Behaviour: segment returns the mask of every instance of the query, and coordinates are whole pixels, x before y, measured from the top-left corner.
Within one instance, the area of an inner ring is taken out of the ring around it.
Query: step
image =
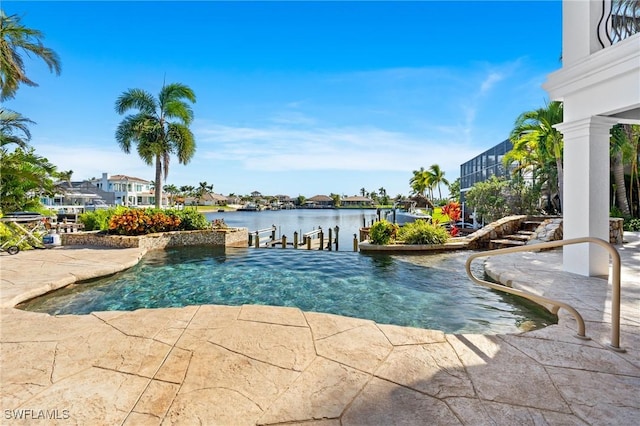
[[[522,229],[531,231],[536,229],[538,226],[542,224],[542,222],[540,221],[524,221],[521,226]]]
[[[507,239],[501,239],[497,240],[490,240],[489,247],[491,249],[493,249],[507,247],[522,246],[526,245],[526,242]]]
[[[535,234],[535,232],[533,231],[520,230],[515,234],[531,236]]]
[[[519,241],[529,241],[530,237],[530,235],[514,234],[512,235],[507,235],[503,237],[503,239]]]

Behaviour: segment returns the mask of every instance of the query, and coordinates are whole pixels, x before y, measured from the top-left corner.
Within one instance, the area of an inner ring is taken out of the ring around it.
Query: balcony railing
[[[640,32],[640,0],[602,0],[603,10],[602,17],[599,23],[598,30],[598,38],[603,48],[609,46]]]

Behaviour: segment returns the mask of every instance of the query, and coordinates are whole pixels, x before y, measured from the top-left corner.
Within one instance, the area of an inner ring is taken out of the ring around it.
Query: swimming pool
[[[543,326],[555,322],[555,317],[530,302],[475,285],[466,276],[464,269],[465,253],[445,253],[420,256],[366,255],[350,252],[327,252],[272,249],[229,249],[202,247],[184,247],[150,252],[134,267],[110,277],[75,284],[20,305],[21,309],[52,314],[86,314],[96,311],[172,307],[207,304],[231,305],[254,304],[298,307],[303,310],[336,314],[373,320],[380,323],[436,329],[451,333],[501,333],[521,331],[523,325]],[[481,265],[476,265],[476,273],[482,274]]]

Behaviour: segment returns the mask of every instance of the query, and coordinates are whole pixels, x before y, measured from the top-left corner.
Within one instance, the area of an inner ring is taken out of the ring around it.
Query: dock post
[[[321,227],[319,233],[320,245],[319,250],[323,250],[325,248],[323,247],[324,241],[324,235],[322,230]]]
[[[353,251],[356,252],[358,251],[358,239],[356,234],[354,232],[353,237]]]
[[[258,234],[256,231],[255,242],[255,248],[259,248],[259,241],[260,239]]]
[[[298,247],[298,233],[296,230],[293,235],[293,245],[294,249],[297,249]]]
[[[311,250],[311,238],[307,236],[306,235],[306,240],[307,250]]]
[[[332,230],[330,227],[328,230],[328,242],[327,247],[328,251],[332,251]]]
[[[276,239],[276,229],[277,229],[275,225],[272,225],[271,241],[275,241]]]
[[[249,233],[248,238],[248,245],[250,248],[253,244],[253,234]]]
[[[286,235],[283,235],[282,238],[282,248],[285,249],[287,244],[287,239]]]
[[[335,250],[338,251],[339,251],[339,226],[335,226]]]

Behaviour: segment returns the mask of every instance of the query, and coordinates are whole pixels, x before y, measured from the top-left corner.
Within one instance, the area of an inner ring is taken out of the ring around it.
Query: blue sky
[[[390,195],[409,194],[412,171],[438,163],[451,181],[458,177],[460,164],[508,137],[515,118],[522,112],[544,106],[549,99],[541,87],[547,75],[561,67],[561,1],[308,2],[39,2],[2,0],[6,14],[19,14],[25,25],[45,32],[44,44],[60,54],[62,75],[51,74],[43,62],[26,60],[27,73],[40,87],[22,87],[6,106],[37,122],[31,129],[33,146],[62,170],[74,170],[73,180],[98,177],[104,172],[154,179],[154,168],[144,164],[134,152],[128,155],[120,151],[113,134],[122,117],[113,110],[116,98],[128,88],[140,88],[157,95],[164,81],[188,84],[196,93],[195,120],[191,127],[197,142],[196,156],[185,166],[172,159],[167,183],[179,186],[209,182],[217,193],[247,194],[255,190],[272,195],[358,194],[362,187],[370,191],[384,187]]]

